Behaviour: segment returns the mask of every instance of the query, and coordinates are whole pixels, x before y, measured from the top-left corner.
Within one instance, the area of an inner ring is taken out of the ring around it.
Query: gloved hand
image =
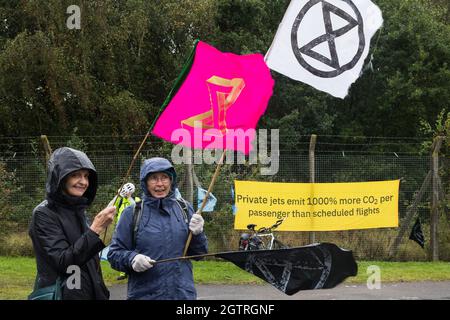
[[[200,214],[194,213],[189,223],[189,228],[193,235],[197,235],[203,232],[204,220]]]
[[[141,254],[138,254],[133,258],[132,263],[132,267],[134,271],[139,272],[143,272],[153,267],[153,263],[155,263],[155,260],[153,260],[149,257]]]

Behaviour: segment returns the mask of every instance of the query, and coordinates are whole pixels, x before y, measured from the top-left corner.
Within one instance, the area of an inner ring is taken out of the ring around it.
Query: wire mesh
[[[386,153],[350,152],[333,150],[326,152],[322,150],[315,154],[315,182],[355,182],[400,179],[399,216],[401,226],[404,221],[406,209],[411,205],[430,168],[430,156],[390,152]],[[306,150],[289,150],[281,149],[277,164],[279,169],[275,175],[265,176],[260,174],[261,164],[224,164],[213,190],[217,203],[213,212],[203,213],[206,223],[205,228],[211,252],[237,250],[241,230],[233,230],[234,221],[231,190],[235,179],[244,180],[286,182],[309,182],[309,158]],[[44,158],[40,152],[13,153],[14,145],[8,152],[4,152],[0,157],[0,161],[4,166],[2,187],[8,191],[2,193],[0,223],[3,235],[27,230],[33,208],[45,198],[46,171]],[[97,196],[88,213],[91,217],[110,201],[115,194],[131,161],[136,145],[127,145],[111,150],[94,148],[87,153],[97,170],[99,181]],[[323,232],[315,232],[316,242],[332,242],[342,247],[353,251],[357,259],[389,259],[389,249],[398,233],[399,228],[380,228],[375,229]],[[424,250],[415,243],[407,239],[409,231],[396,251],[394,257],[401,260],[426,260],[428,255],[428,246]],[[156,149],[149,142],[144,149],[134,167],[128,180],[136,185],[138,195],[142,192],[139,181],[140,161],[151,156],[161,156],[171,159],[171,148]],[[430,194],[432,185],[428,185],[424,196],[419,204],[417,215],[421,217],[424,227],[425,238],[429,239]],[[275,232],[279,240],[290,246],[301,246],[309,243],[309,232]],[[194,164],[193,168],[201,187],[207,189],[215,168],[215,164]],[[179,188],[182,195],[187,193],[186,165],[175,165],[178,177]],[[194,191],[193,204],[197,209],[198,194]]]

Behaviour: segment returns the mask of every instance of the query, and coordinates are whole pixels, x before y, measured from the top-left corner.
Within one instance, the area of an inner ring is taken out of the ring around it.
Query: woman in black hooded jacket
[[[71,284],[67,283],[62,287],[62,300],[109,300],[109,292],[106,287],[103,280],[100,266],[99,253],[105,246],[99,236],[114,219],[115,207],[106,208],[96,215],[92,224],[89,226],[86,217],[86,209],[94,200],[97,188],[97,176],[95,168],[85,153],[71,148],[64,147],[55,150],[49,161],[46,188],[46,199],[34,209],[29,231],[36,257],[37,271],[37,288],[53,285],[58,277],[66,279],[74,274],[74,270],[79,270],[79,281]]]

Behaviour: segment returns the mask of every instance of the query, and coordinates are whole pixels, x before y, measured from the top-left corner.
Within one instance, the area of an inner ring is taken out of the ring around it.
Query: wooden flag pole
[[[202,211],[204,208],[211,192],[214,185],[217,177],[219,173],[225,157],[226,150],[223,150],[223,152],[218,164],[217,165],[215,172],[212,178],[206,194],[204,198],[200,208],[198,209],[196,213],[201,215]],[[192,238],[192,232],[189,232],[188,238],[186,242],[183,254],[183,256],[186,256],[188,248]]]
[[[114,199],[116,199],[119,194],[121,189],[130,175],[135,162],[139,155],[145,143],[150,135],[153,124],[150,129],[148,131],[141,143],[138,149],[135,153],[126,173],[119,188],[116,193],[116,194],[113,199],[113,201],[111,201],[109,205],[114,205]],[[105,243],[108,227],[106,227],[104,233],[103,239],[103,243]]]

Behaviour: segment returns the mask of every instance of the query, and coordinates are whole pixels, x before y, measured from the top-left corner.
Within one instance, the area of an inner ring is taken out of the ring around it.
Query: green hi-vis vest
[[[139,197],[131,198],[131,200],[128,198],[124,198],[120,196],[118,196],[114,204],[115,208],[116,206],[117,214],[115,218],[115,222],[116,226],[117,224],[120,219],[120,217],[125,208],[129,206],[129,205],[133,205],[137,202],[141,201]]]

